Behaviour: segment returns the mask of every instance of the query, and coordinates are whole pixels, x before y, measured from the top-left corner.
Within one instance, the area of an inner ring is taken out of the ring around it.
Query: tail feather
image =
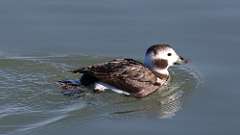
[[[72,70],[68,72],[76,73],[80,73],[82,74],[80,79],[74,80],[61,80],[57,82],[58,86],[61,88],[63,93],[71,94],[73,93],[75,94],[77,92],[81,93],[81,90],[82,92],[84,87],[81,86],[87,86],[87,87],[92,85],[93,84],[97,81],[97,77],[96,79],[94,76],[93,77],[89,71],[89,67],[81,67],[83,68],[79,68],[74,70]]]
[[[98,81],[98,79],[86,73],[87,74],[83,74],[80,80],[82,85],[85,86],[89,86],[89,85],[93,84]]]
[[[80,80],[60,80],[56,83],[59,83],[61,85],[68,85],[71,86],[69,85],[74,86],[80,86],[81,84]]]
[[[72,70],[69,72],[76,73],[86,73],[88,70],[88,68],[84,67],[80,68],[74,70]]]
[[[81,88],[81,84],[80,80],[61,80],[55,83],[61,88],[61,92],[65,95],[72,96],[77,94],[78,95],[84,92],[85,90],[82,86]]]

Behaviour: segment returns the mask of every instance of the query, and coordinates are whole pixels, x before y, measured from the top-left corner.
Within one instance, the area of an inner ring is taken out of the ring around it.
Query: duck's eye
[[[166,55],[170,56],[173,54],[169,53]]]

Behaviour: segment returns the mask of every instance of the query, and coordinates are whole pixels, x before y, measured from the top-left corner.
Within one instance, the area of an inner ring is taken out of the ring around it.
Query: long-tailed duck
[[[82,74],[82,76],[77,84],[80,84],[84,86],[94,86],[95,91],[103,91],[107,89],[110,89],[115,92],[126,95],[131,95],[137,97],[144,97],[156,91],[161,87],[163,87],[167,83],[170,78],[170,74],[169,73],[168,68],[174,65],[179,64],[188,63],[183,57],[179,56],[171,46],[167,44],[156,44],[148,48],[145,54],[144,63],[142,63],[133,59],[127,59],[129,58],[121,59],[115,59],[111,61],[105,63],[92,65],[90,66],[80,68],[72,71],[74,73],[78,73]],[[60,81],[65,84],[70,82],[67,81]],[[72,81],[70,84],[74,84]]]

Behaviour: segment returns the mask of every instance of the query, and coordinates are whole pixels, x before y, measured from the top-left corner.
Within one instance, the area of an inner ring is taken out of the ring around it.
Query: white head
[[[168,68],[174,65],[179,64],[183,64],[188,62],[182,58],[184,57],[179,56],[171,46],[167,44],[157,44],[148,48],[145,54],[144,63],[145,67],[146,66],[155,72],[165,75],[169,75]]]

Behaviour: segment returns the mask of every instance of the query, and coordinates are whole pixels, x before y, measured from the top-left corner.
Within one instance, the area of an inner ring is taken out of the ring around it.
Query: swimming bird
[[[162,43],[160,44],[156,44],[149,47],[145,53],[144,64],[136,60],[128,58],[119,59],[115,59],[104,63],[96,64],[84,67],[82,67],[72,71],[74,73],[78,73],[82,74],[79,83],[84,86],[94,86],[94,91],[103,91],[107,89],[111,89],[111,90],[120,94],[129,95],[140,98],[147,96],[158,90],[160,88],[165,86],[170,79],[170,75],[168,69],[174,65],[188,63],[185,59],[176,53],[176,51],[168,44]],[[67,83],[66,81],[62,83]]]

